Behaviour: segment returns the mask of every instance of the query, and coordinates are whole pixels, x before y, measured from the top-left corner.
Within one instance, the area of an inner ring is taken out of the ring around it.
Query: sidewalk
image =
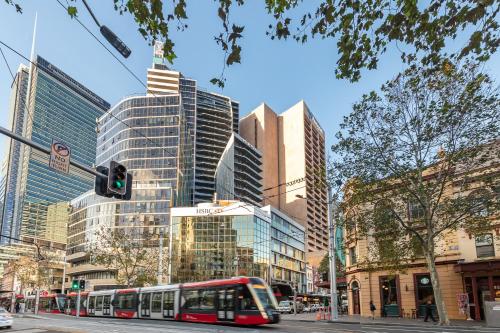
[[[437,325],[433,322],[424,322],[423,319],[411,319],[395,317],[377,317],[373,320],[369,318],[356,315],[349,316],[347,315],[339,315],[338,323],[384,325],[418,326],[426,326],[432,327]],[[293,320],[307,322],[312,322],[317,321],[316,318],[317,313],[303,313],[298,315],[288,314],[283,314],[281,317],[282,320]],[[477,328],[486,327],[485,321],[483,321],[451,320],[451,326],[469,328]],[[327,320],[320,320],[324,322],[330,322]]]

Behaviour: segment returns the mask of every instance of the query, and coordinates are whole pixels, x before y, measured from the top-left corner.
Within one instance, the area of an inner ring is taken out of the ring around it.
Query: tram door
[[[217,319],[223,321],[233,321],[234,319],[235,300],[234,299],[235,293],[235,289],[222,289],[218,291],[217,314]]]
[[[163,302],[163,317],[166,318],[173,318],[174,316],[174,307],[175,291],[166,291],[165,293],[164,291]]]
[[[144,293],[143,295],[142,293],[141,304],[141,317],[150,317],[150,311],[151,297],[151,293]]]

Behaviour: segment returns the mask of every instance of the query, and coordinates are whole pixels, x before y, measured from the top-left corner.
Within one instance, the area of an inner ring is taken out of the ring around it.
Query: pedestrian
[[[376,309],[376,308],[372,300],[370,300],[370,303],[369,303],[371,315],[372,320],[374,320],[374,316]]]
[[[432,302],[432,300],[430,299],[428,299],[425,306],[425,315],[424,322],[427,322],[429,317],[431,318],[433,322],[436,322],[436,320],[433,315]]]
[[[19,313],[20,309],[20,303],[18,302],[16,302],[15,306],[15,310],[16,314]]]

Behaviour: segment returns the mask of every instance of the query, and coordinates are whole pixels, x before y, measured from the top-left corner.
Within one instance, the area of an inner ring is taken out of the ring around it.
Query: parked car
[[[11,327],[13,323],[13,319],[11,315],[6,309],[2,308],[0,308],[0,327],[5,328],[9,328]]]
[[[293,301],[283,300],[285,301],[281,301],[278,305],[278,309],[277,310],[281,313],[287,313],[291,314],[294,313],[294,308]],[[302,313],[304,310],[304,304],[300,302],[296,302],[296,305],[297,313]]]
[[[317,312],[319,309],[319,304],[313,303],[315,304],[313,304],[310,306],[311,312]]]
[[[309,305],[304,305],[303,311],[304,313],[308,313],[312,312],[311,310],[311,306]]]

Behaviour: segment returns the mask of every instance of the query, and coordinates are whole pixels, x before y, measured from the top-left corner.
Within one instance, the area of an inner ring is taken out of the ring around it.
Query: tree
[[[440,244],[447,234],[461,228],[472,234],[478,234],[487,230],[493,216],[498,215],[498,177],[500,103],[498,89],[487,75],[480,72],[478,65],[467,62],[462,65],[449,63],[440,68],[423,68],[415,65],[382,86],[380,93],[370,92],[354,105],[352,113],[345,118],[336,137],[338,142],[331,147],[335,155],[334,169],[345,182],[342,208],[350,230],[354,228],[360,237],[371,240],[369,261],[375,266],[389,265],[397,269],[418,257],[423,257],[430,274],[441,325],[449,322],[441,291],[435,261],[441,252]],[[488,168],[498,172],[488,173]]]
[[[48,249],[41,249],[34,255],[24,255],[9,261],[6,270],[12,273],[17,278],[20,283],[21,291],[25,288],[48,289],[52,281],[51,280],[52,275],[51,270],[56,269],[58,264],[58,256]]]
[[[117,282],[128,287],[132,287],[157,284],[157,279],[159,256],[159,245],[155,235],[149,233],[148,228],[141,226],[136,226],[132,227],[108,228],[102,228],[96,232],[96,242],[92,244],[89,252],[93,262],[117,273]],[[166,257],[164,256],[163,268],[165,273],[168,266]]]
[[[329,279],[329,257],[328,252],[322,259],[318,268],[318,272],[322,275],[323,279],[324,280],[328,281]],[[335,258],[336,264],[336,275],[337,277],[341,277],[345,276],[345,268],[337,255]]]
[[[396,44],[401,51],[401,59],[406,62],[419,58],[424,65],[442,65],[443,59],[465,57],[473,54],[477,60],[484,61],[495,53],[500,43],[498,16],[500,4],[493,0],[431,0],[427,1],[407,0],[380,0],[360,1],[324,0],[311,10],[303,7],[310,1],[298,0],[264,0],[265,7],[271,19],[266,34],[272,39],[293,39],[300,43],[305,43],[312,38],[335,38],[339,55],[335,72],[338,78],[356,81],[360,79],[362,69],[376,70],[381,55],[385,53],[390,43]],[[187,0],[164,1],[160,0],[113,0],[115,10],[121,14],[130,13],[137,23],[139,32],[147,41],[160,40],[164,41],[164,56],[172,64],[176,56],[170,29],[183,30],[187,28],[188,17]],[[224,67],[241,62],[241,47],[240,42],[243,37],[244,25],[232,22],[229,15],[235,7],[243,7],[249,0],[218,0],[217,18],[222,22],[222,32],[213,38],[224,52]],[[455,39],[467,41],[452,52],[447,51]],[[67,6],[68,13],[74,18],[78,15],[77,3]],[[220,77],[212,79],[212,83],[223,87],[225,82],[224,69]],[[4,0],[21,12],[20,0]],[[196,1],[189,1],[194,5]]]

